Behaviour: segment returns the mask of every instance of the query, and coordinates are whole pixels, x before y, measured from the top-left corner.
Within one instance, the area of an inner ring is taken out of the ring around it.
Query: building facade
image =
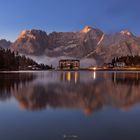
[[[59,69],[62,70],[79,70],[80,68],[80,60],[66,59],[64,60],[60,60],[59,63]]]
[[[123,62],[117,62],[113,65],[116,67],[125,67],[127,65]]]

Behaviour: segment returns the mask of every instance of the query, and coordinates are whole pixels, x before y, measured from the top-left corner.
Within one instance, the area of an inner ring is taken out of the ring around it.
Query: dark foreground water
[[[43,72],[5,73],[0,73],[0,140],[140,140],[140,73],[136,72],[88,72]]]

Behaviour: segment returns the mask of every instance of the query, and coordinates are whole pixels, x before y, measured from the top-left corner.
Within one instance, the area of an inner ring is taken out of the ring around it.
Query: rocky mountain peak
[[[33,29],[29,30],[24,30],[20,33],[19,38],[20,39],[27,38],[34,39],[34,41],[37,37],[38,36],[47,36],[47,33],[44,31]]]
[[[9,48],[12,43],[13,42],[8,41],[5,39],[0,39],[0,48]]]
[[[85,26],[82,30],[81,32],[86,33],[90,32],[93,28],[90,26]]]
[[[12,44],[11,48],[22,53],[29,54],[34,54],[39,55],[43,54],[45,49],[47,48],[48,44],[48,37],[46,32],[41,30],[32,29],[30,30],[25,30],[21,32],[17,40]]]
[[[120,33],[123,35],[132,36],[133,35],[130,31],[126,30],[122,30]]]

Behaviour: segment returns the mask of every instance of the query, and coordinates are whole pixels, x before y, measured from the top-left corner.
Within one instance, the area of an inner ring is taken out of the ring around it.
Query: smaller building
[[[60,60],[59,63],[59,69],[64,70],[79,70],[80,68],[80,60],[66,59],[62,60]]]
[[[118,67],[125,67],[127,65],[123,62],[117,62],[113,64],[115,65],[113,66]]]
[[[113,67],[112,63],[104,63],[102,67],[105,69],[112,68],[113,68]]]

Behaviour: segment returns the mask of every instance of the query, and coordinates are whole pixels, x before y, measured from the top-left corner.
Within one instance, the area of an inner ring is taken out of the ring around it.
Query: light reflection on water
[[[94,71],[88,72],[88,71],[58,72],[45,72],[10,73],[0,73],[0,113],[1,111],[0,120],[1,125],[0,128],[0,135],[3,140],[8,140],[9,138],[18,139],[39,139],[41,135],[43,139],[65,139],[61,136],[68,136],[67,138],[74,138],[70,136],[76,136],[77,139],[83,140],[88,138],[93,139],[132,139],[134,135],[136,139],[140,139],[139,129],[140,131],[140,105],[139,107],[140,99],[140,72],[98,72]],[[15,132],[13,126],[9,127],[9,124],[14,124],[20,131],[19,135]],[[5,130],[7,131],[8,135],[5,135]]]
[[[115,108],[133,107],[133,105],[138,104],[140,100],[139,88],[140,80],[140,73],[124,73],[112,72],[114,73],[100,72],[71,72],[49,72],[27,73],[18,73],[0,74],[0,99],[5,100],[14,97],[19,104],[20,108],[29,110],[33,110],[44,109],[48,106],[53,108],[62,107],[75,108],[85,110],[92,113],[92,110],[98,110],[98,105],[102,108],[109,105]]]

